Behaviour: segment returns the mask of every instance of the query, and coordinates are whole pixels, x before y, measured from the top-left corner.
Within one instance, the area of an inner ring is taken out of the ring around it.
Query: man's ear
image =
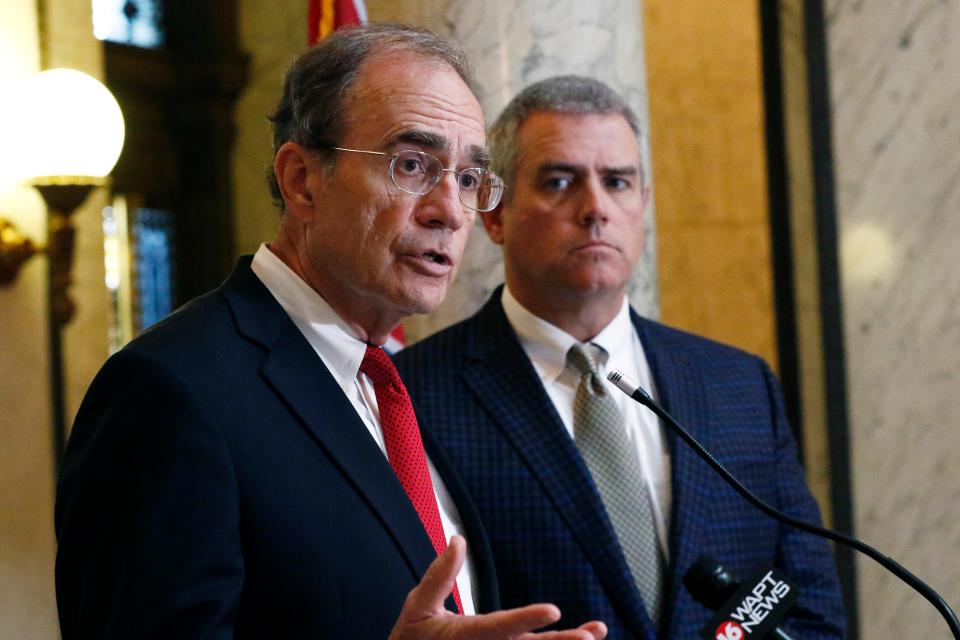
[[[480,216],[488,236],[493,243],[499,245],[503,245],[503,215],[505,204],[501,201],[496,208],[488,212],[481,212]]]
[[[314,212],[319,182],[316,178],[320,174],[318,162],[306,148],[296,143],[286,142],[278,150],[274,159],[274,172],[285,206],[285,211],[300,219],[311,216]]]
[[[646,212],[650,202],[651,198],[651,186],[648,184],[644,184],[642,188],[642,195],[641,193],[643,212],[644,216],[646,216]]]

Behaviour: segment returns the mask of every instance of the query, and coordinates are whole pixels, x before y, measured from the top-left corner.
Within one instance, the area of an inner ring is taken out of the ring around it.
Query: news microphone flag
[[[703,640],[758,640],[764,638],[782,640],[793,639],[777,625],[788,613],[797,599],[797,590],[782,574],[772,569],[762,569],[742,586],[729,571],[710,557],[702,554],[683,576],[682,582],[694,599],[716,613],[700,632]]]
[[[309,0],[308,11],[308,34],[307,45],[311,46],[327,37],[330,33],[343,26],[363,24],[368,21],[367,12],[362,0]]]

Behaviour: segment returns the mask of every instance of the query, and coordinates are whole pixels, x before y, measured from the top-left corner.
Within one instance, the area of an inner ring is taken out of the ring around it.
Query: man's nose
[[[609,204],[608,195],[599,181],[590,179],[586,181],[582,194],[578,215],[578,219],[579,223],[585,226],[599,224],[606,224],[609,219]]]
[[[439,181],[433,190],[421,197],[428,201],[418,211],[418,220],[425,226],[437,228],[448,228],[455,231],[465,224],[470,214],[460,199],[458,177],[454,171],[444,169]]]

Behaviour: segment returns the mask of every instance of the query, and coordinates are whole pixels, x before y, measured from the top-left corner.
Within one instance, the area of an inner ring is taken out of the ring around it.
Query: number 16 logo
[[[716,640],[742,640],[745,636],[744,630],[738,623],[731,621],[727,621],[720,625],[716,631]]]

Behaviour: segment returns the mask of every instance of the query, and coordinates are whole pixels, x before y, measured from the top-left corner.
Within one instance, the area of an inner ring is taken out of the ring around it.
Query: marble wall
[[[854,493],[857,533],[931,583],[956,608],[960,608],[960,472],[955,453],[960,447],[960,267],[960,117],[956,111],[960,98],[960,3],[939,0],[855,2],[832,0],[826,2],[836,181],[839,214]],[[926,601],[869,561],[858,564],[862,637],[951,638],[941,618]]]

